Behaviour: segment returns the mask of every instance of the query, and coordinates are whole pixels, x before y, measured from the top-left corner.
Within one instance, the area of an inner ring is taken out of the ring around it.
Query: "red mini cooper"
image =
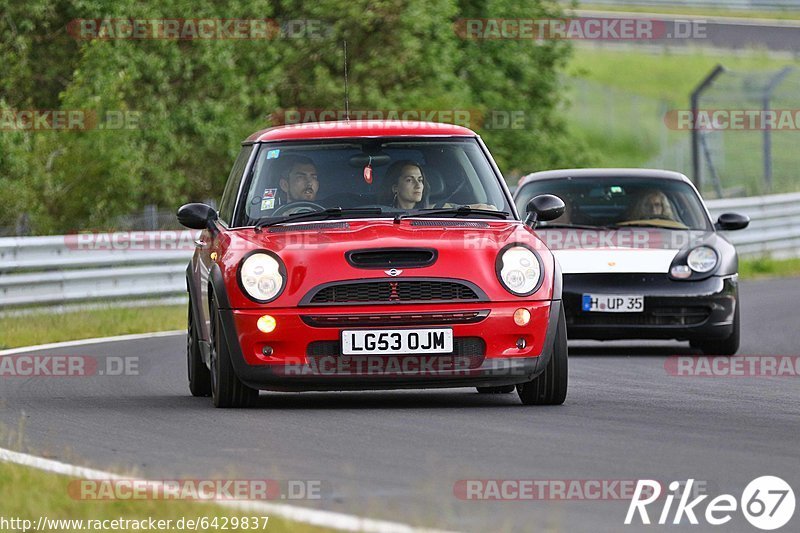
[[[477,387],[481,393],[508,393],[516,389],[523,404],[563,404],[567,390],[567,337],[561,298],[561,274],[552,254],[532,230],[538,221],[554,220],[564,212],[564,203],[556,196],[540,195],[529,201],[525,221],[521,221],[502,175],[481,139],[471,130],[456,126],[424,122],[348,121],[277,127],[258,132],[243,142],[218,208],[192,202],[180,208],[177,215],[182,225],[202,231],[186,275],[189,294],[188,331],[188,371],[190,391],[196,396],[212,396],[215,407],[252,406],[261,391],[315,391],[453,387]]]

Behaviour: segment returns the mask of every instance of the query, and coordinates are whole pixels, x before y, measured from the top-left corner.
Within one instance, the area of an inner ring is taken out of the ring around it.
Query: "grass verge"
[[[787,277],[800,276],[800,258],[778,259],[774,259],[770,257],[762,257],[754,259],[741,259],[739,265],[739,276],[743,279],[751,279],[775,277]]]
[[[0,317],[0,349],[90,338],[181,329],[186,327],[186,306],[154,306],[146,307],[118,308],[114,307],[91,309],[61,313],[40,313]]]
[[[159,531],[180,531],[175,527],[180,519],[200,520],[205,517],[210,523],[216,518],[218,527],[198,527],[196,531],[214,531],[222,529],[223,523],[228,525],[227,531],[255,531],[316,533],[331,530],[318,528],[269,516],[265,529],[263,517],[259,520],[258,527],[253,529],[253,517],[266,513],[248,513],[227,509],[216,505],[186,501],[142,500],[89,501],[73,499],[69,492],[70,478],[53,474],[22,466],[0,462],[0,500],[2,504],[2,517],[6,520],[13,518],[31,521],[30,532],[37,525],[40,517],[45,517],[50,520],[82,520],[86,531],[87,520],[98,521],[123,519],[148,521],[151,517],[156,520],[172,520],[172,528]],[[82,530],[75,524],[52,524],[45,531],[71,532]],[[139,531],[143,529],[128,523],[129,527],[107,528],[114,531]],[[15,530],[24,531],[23,527],[14,528],[12,524],[0,525],[3,530]],[[248,517],[248,527],[243,522],[243,517]]]

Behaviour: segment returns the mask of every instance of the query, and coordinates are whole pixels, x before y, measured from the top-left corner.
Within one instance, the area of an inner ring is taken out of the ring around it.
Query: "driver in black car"
[[[296,155],[290,155],[284,160],[280,176],[279,186],[285,199],[281,204],[286,204],[300,201],[315,202],[319,188],[319,183],[317,173],[317,168],[313,161],[308,157]]]

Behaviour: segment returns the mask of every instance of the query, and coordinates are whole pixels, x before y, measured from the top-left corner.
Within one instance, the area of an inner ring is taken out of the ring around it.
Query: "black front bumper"
[[[696,340],[723,339],[731,336],[734,326],[734,315],[738,301],[738,282],[736,276],[714,276],[700,281],[679,281],[670,279],[666,274],[566,274],[564,278],[563,300],[567,319],[568,337],[574,339],[616,340],[621,339],[661,339]],[[644,295],[644,311],[637,313],[623,313],[589,312],[582,309],[583,294],[628,295]]]

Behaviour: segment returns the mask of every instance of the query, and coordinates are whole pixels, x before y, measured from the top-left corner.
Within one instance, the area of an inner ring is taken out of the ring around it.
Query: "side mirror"
[[[211,229],[213,223],[218,217],[216,210],[212,207],[202,203],[189,203],[180,207],[177,213],[177,217],[180,224],[188,228],[202,230],[207,229]]]
[[[730,231],[744,229],[749,225],[750,219],[748,216],[735,213],[724,213],[719,216],[718,220],[715,224],[715,228],[718,230]]]
[[[564,214],[566,207],[564,202],[558,196],[548,194],[544,194],[533,197],[526,206],[527,216],[524,223],[534,229],[539,221],[550,221],[560,217]]]

